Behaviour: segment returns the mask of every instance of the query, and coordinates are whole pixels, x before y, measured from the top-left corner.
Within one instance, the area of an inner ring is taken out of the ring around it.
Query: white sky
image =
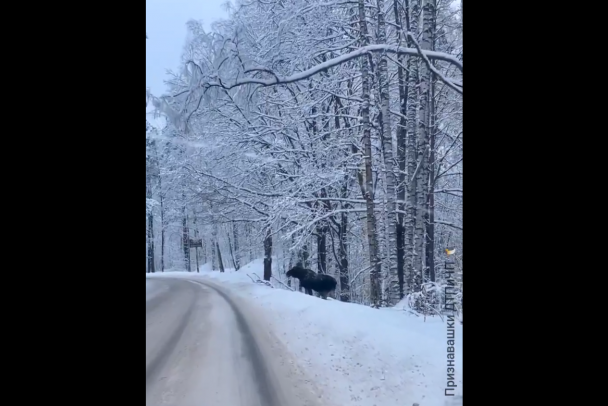
[[[148,36],[146,43],[146,86],[154,94],[159,96],[166,90],[163,81],[167,78],[166,73],[167,69],[176,70],[178,66],[186,37],[186,22],[191,19],[203,21],[206,30],[210,30],[210,26],[215,20],[226,18],[227,14],[221,5],[227,0],[146,0],[146,32]]]

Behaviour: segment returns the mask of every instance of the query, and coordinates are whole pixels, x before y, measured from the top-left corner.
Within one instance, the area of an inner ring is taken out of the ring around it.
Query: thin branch
[[[440,224],[448,226],[462,231],[463,229],[463,228],[453,223],[448,222],[440,220],[435,219],[434,222],[436,224]]]
[[[272,278],[288,289],[292,291],[296,291],[295,290],[281,281],[275,277],[271,275],[271,279]]]
[[[429,59],[418,43],[413,35],[409,32],[407,32],[407,35],[413,43],[417,50],[419,54],[429,69],[436,75],[449,87],[457,92],[462,95],[463,93],[462,84],[452,81],[447,78],[433,66]],[[459,66],[460,69],[462,73],[462,66]]]

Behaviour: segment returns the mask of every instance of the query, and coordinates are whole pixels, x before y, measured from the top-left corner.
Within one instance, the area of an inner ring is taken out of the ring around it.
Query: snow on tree
[[[165,268],[188,269],[188,239],[199,235],[203,240],[202,257],[217,270],[221,254],[223,268],[238,268],[255,258],[265,257],[265,278],[285,281],[285,269],[298,263],[337,277],[339,299],[380,307],[411,298],[412,311],[437,312],[446,248],[457,248],[460,277],[462,273],[462,12],[448,0],[267,0],[263,1],[237,1],[228,19],[215,24],[209,33],[196,20],[188,23],[189,31],[180,69],[169,77],[169,93],[161,97],[146,96],[168,121],[162,130],[147,132],[147,201],[159,202],[147,206],[148,229],[158,230],[147,237],[163,247],[152,254]]]

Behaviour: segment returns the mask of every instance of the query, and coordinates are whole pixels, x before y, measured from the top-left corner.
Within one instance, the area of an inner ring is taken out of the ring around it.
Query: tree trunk
[[[160,168],[160,162],[158,150],[158,146],[155,142],[154,145],[155,159],[157,166],[158,187],[159,193],[160,211],[161,233],[161,272],[164,272],[165,266],[165,226],[166,228],[165,219],[164,194],[162,186],[162,178]]]
[[[336,267],[334,263],[334,256],[336,255],[327,254],[327,259],[326,272],[327,274],[335,277],[337,276]],[[331,239],[331,246],[328,239],[327,244],[327,252],[329,253],[331,248],[331,253],[335,253],[334,235],[334,231],[332,228],[328,228],[327,234]]]
[[[399,102],[401,116],[397,130],[397,160],[399,172],[399,176],[397,190],[397,200],[401,202],[397,207],[400,212],[397,216],[396,236],[397,242],[397,271],[399,287],[399,301],[403,298],[405,293],[404,288],[404,268],[405,246],[406,241],[405,236],[405,226],[404,228],[405,217],[402,212],[405,212],[406,162],[406,156],[407,122],[405,118],[407,113],[407,103],[409,75],[409,71],[405,72],[402,66],[405,62],[404,56],[399,54],[398,58],[399,64],[397,70],[399,95],[400,103]],[[393,0],[393,12],[397,29],[398,44],[401,46],[404,38],[401,16],[398,7],[398,0]],[[406,17],[406,31],[408,25]]]
[[[153,273],[155,272],[154,249],[154,244],[153,221],[153,215],[150,214],[148,217],[148,266],[149,272]]]
[[[153,225],[154,225],[152,208],[148,211],[147,221],[147,243],[148,247],[147,252],[147,264],[149,273],[155,273],[155,267],[154,242],[154,238]],[[151,174],[148,174],[147,179],[147,187],[146,194],[148,199],[152,199]]]
[[[208,262],[207,253],[207,247],[204,236],[201,238],[202,246],[201,250],[202,252],[202,263],[205,264]]]
[[[341,212],[341,220],[339,230],[339,260],[340,300],[344,302],[350,302],[350,292],[348,268],[347,234],[348,216],[346,212]]]
[[[182,242],[184,257],[184,265],[187,272],[191,272],[190,257],[189,234],[189,230],[187,220],[187,210],[184,202],[182,209],[182,219],[183,235]],[[185,203],[185,196],[182,197]]]
[[[387,297],[388,292],[387,285],[389,274],[389,269],[390,263],[389,259],[388,226],[388,208],[389,206],[385,200],[387,196],[386,189],[386,167],[384,157],[384,132],[381,96],[380,94],[381,84],[379,72],[380,59],[377,55],[373,54],[370,59],[371,68],[370,73],[373,80],[371,90],[376,92],[375,97],[376,103],[379,108],[376,116],[371,116],[372,128],[372,151],[374,154],[372,157],[372,163],[375,174],[375,180],[374,191],[380,190],[380,194],[373,193],[380,198],[375,202],[376,226],[378,250],[378,255],[381,265],[381,269],[379,281],[381,295],[379,302],[381,307],[388,302]]]
[[[293,249],[290,249],[290,253],[288,266],[288,270],[290,270],[295,264],[294,265],[295,254]],[[294,247],[295,243],[295,234],[291,234],[291,241],[290,248]],[[291,287],[291,282],[293,278],[287,278],[287,286]],[[296,262],[297,264],[297,259]]]
[[[196,215],[195,213],[193,217],[194,236],[197,241],[199,236],[199,231],[197,226]],[[196,272],[199,273],[200,271],[199,258],[200,260],[199,256],[198,245],[195,249],[196,268]]]
[[[327,274],[327,235],[328,227],[324,224],[317,228],[317,259],[318,273],[323,274]]]
[[[372,152],[370,118],[370,88],[369,65],[368,57],[366,54],[361,60],[362,90],[362,98],[361,115],[363,134],[363,138],[366,181],[366,188],[364,197],[366,201],[367,227],[370,263],[370,299],[372,307],[379,308],[381,295],[380,288],[381,264],[378,255],[378,244],[374,203],[372,161]],[[360,34],[361,46],[365,46],[369,44],[364,0],[358,0],[358,7],[360,27]]]
[[[234,242],[234,259],[235,269],[237,272],[240,268],[239,250],[238,235],[238,223],[234,222],[232,225],[233,236]]]
[[[225,272],[221,254],[221,251],[219,245],[219,243],[216,239],[216,245],[218,257],[219,269],[221,273]]]
[[[227,231],[226,234],[227,235],[229,251],[232,262],[235,269],[236,271],[236,267],[234,253],[232,243],[232,239],[230,231]]]
[[[340,287],[340,300],[346,302],[350,302],[350,285],[348,269],[348,256],[347,241],[348,212],[340,212],[340,222],[338,230],[338,236],[339,242],[337,263],[338,267]],[[348,190],[350,176],[346,175],[342,183],[340,197],[344,199],[348,197]],[[336,96],[335,111],[335,125],[336,129],[340,129],[340,121],[338,116],[340,113],[339,108],[342,108],[340,99]],[[350,130],[350,126],[348,121],[344,119],[346,129]],[[363,183],[358,175],[358,179],[361,189],[364,190]],[[350,205],[341,203],[341,209],[347,209]],[[356,147],[351,146],[353,154],[357,153]],[[357,170],[357,174],[361,173]]]
[[[417,139],[418,164],[420,168],[417,174],[418,178],[416,182],[416,198],[419,209],[416,214],[416,254],[414,267],[419,279],[419,284],[424,283],[424,277],[426,266],[425,260],[425,255],[426,214],[424,208],[428,206],[429,169],[429,109],[431,72],[425,62],[420,64],[420,82],[419,86],[420,96],[420,100],[418,110],[418,128]],[[421,49],[430,51],[431,45],[432,17],[434,13],[434,7],[430,0],[421,0],[423,5],[422,10],[423,15],[422,24],[422,34],[420,42]]]
[[[235,254],[235,249],[233,248],[233,244],[232,240],[231,233],[234,233],[232,236],[236,237],[236,232],[235,234],[234,231],[234,223],[228,226],[232,226],[231,230],[225,229],[228,240],[229,251],[231,256],[232,261],[235,271],[238,271],[239,267],[238,266],[238,260]]]
[[[155,272],[155,263],[154,240],[154,224],[153,207],[150,207],[147,216],[147,270],[150,274]],[[152,155],[152,153],[155,148],[154,141],[147,138],[146,143],[146,198],[151,200],[153,196],[152,185],[152,177],[154,176],[155,168],[155,164]]]
[[[265,281],[270,281],[272,274],[272,239],[271,228],[267,226],[266,235],[264,241],[264,274],[263,276]]]
[[[426,262],[429,272],[428,276],[431,282],[436,282],[435,267],[435,217],[434,213],[435,209],[435,201],[434,188],[436,148],[435,143],[437,130],[436,125],[435,106],[436,102],[435,97],[435,90],[436,80],[435,75],[431,72],[431,84],[429,106],[429,115],[430,145],[429,168],[428,205],[427,212],[428,216],[426,224]],[[435,51],[436,9],[433,7],[432,24],[432,32],[431,49]],[[432,62],[434,66],[436,62]]]
[[[161,179],[159,175],[159,187],[160,191],[161,191],[159,195],[160,203],[161,229],[161,272],[164,272],[165,266],[165,219],[164,204],[164,200],[162,190]]]
[[[407,214],[405,220],[405,281],[405,294],[409,294],[414,288],[414,280],[415,272],[414,265],[416,253],[414,244],[415,236],[415,222],[417,209],[416,202],[416,178],[415,173],[417,168],[416,155],[417,116],[419,100],[418,93],[418,67],[419,63],[418,58],[408,58],[408,68],[410,79],[408,86],[407,125],[407,148],[406,152],[407,162],[407,177],[406,181],[407,191]],[[419,9],[417,0],[413,0],[408,8],[409,14],[410,31],[415,35],[418,30]]]
[[[213,225],[212,237],[211,241],[212,257],[212,271],[214,271],[219,268],[217,268],[217,253],[216,249],[217,245],[217,226]]]
[[[382,53],[380,57],[379,68],[380,95],[383,129],[383,143],[384,161],[386,173],[386,188],[387,212],[388,222],[387,226],[388,232],[389,276],[389,292],[388,299],[390,304],[394,305],[401,299],[400,294],[397,260],[397,222],[396,211],[397,207],[396,203],[394,162],[392,128],[391,123],[388,66],[386,53]],[[386,44],[386,26],[384,8],[384,0],[377,0],[378,12],[378,37],[379,43]]]
[[[253,249],[252,226],[249,222],[248,224],[247,231],[249,250],[249,262],[251,262],[255,259]]]
[[[154,246],[153,219],[153,215],[151,210],[148,216],[148,223],[147,238],[148,248],[147,252],[148,272],[153,274],[155,271],[154,256]],[[148,192],[149,198],[151,198],[151,194],[152,193]]]
[[[426,251],[427,265],[429,274],[428,276],[430,281],[434,282],[436,281],[435,270],[435,263],[434,259],[435,247],[434,239],[435,231],[434,215],[435,201],[435,197],[432,189],[429,189],[428,204],[428,220],[426,226],[426,236],[427,240]],[[431,149],[431,163],[434,156],[433,152]],[[433,135],[431,138],[432,142],[430,143],[433,144]],[[434,146],[432,144],[431,148]]]

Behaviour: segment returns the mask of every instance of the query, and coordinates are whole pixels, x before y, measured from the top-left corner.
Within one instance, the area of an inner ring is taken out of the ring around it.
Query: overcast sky
[[[150,89],[153,94],[159,95],[164,92],[165,86],[163,82],[166,78],[166,69],[177,70],[186,37],[186,22],[191,19],[204,21],[205,29],[209,30],[212,22],[228,17],[222,6],[226,0],[146,0],[146,32],[148,36],[146,43],[146,87]]]

